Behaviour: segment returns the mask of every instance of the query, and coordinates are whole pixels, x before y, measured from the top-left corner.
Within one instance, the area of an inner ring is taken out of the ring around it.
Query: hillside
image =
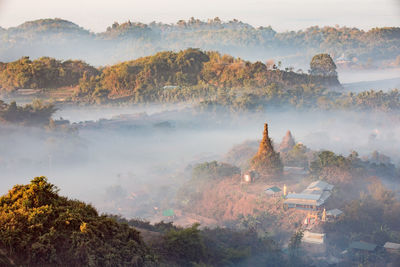
[[[381,247],[387,242],[399,242],[399,218],[395,216],[400,208],[400,204],[393,191],[384,187],[382,181],[389,179],[393,182],[398,181],[399,175],[392,171],[394,166],[390,164],[377,164],[370,160],[361,160],[355,152],[346,157],[327,151],[320,152],[303,150],[303,155],[299,156],[298,152],[300,144],[296,144],[289,152],[281,152],[285,158],[298,155],[287,162],[296,165],[303,161],[303,156],[308,157],[309,164],[306,170],[302,167],[287,167],[277,180],[267,180],[257,177],[250,182],[244,180],[241,175],[215,171],[215,166],[222,166],[226,169],[228,165],[224,163],[202,163],[193,167],[193,176],[186,184],[181,187],[176,200],[176,207],[186,212],[192,212],[211,219],[215,219],[220,225],[237,229],[251,228],[261,236],[267,235],[272,237],[283,246],[290,244],[295,233],[306,231],[326,234],[326,239],[323,245],[311,245],[301,241],[301,254],[297,260],[306,262],[307,266],[323,262],[328,262],[331,257],[335,258],[345,266],[353,266],[364,259],[357,253],[349,252],[345,255],[340,253],[349,247],[350,243],[357,240],[374,243]],[[286,186],[289,194],[302,191],[314,181],[330,183],[334,188],[324,206],[325,210],[339,209],[344,212],[340,217],[327,220],[322,219],[323,210],[310,210],[299,208],[291,208],[284,205],[287,198],[282,191],[267,194],[266,189],[271,188],[277,188],[282,190]],[[383,252],[380,248],[376,254],[370,255],[369,261],[378,264],[388,264],[398,262],[398,256],[382,257]],[[316,220],[306,224],[304,220],[310,216],[318,216]],[[187,214],[183,213],[175,221],[180,221]],[[231,150],[229,158],[235,157]],[[248,141],[245,145],[252,145]],[[239,158],[244,156],[238,153]],[[234,170],[235,166],[229,168]],[[198,168],[202,170],[199,174]]]
[[[100,216],[93,207],[82,202],[65,198],[58,195],[58,189],[47,181],[46,177],[36,177],[27,185],[17,185],[6,194],[0,198],[0,224],[2,228],[0,232],[0,248],[9,260],[18,265],[42,266],[47,265],[69,266],[73,265],[106,266],[116,265],[127,266],[142,266],[151,256],[149,250],[143,242],[139,232],[125,225],[120,224],[105,216]]]
[[[272,266],[285,266],[286,262],[277,245],[271,238],[258,238],[257,233],[248,230],[238,231],[220,228],[200,230],[198,223],[186,228],[177,227],[170,223],[161,222],[152,225],[147,222],[135,219],[127,220],[117,216],[111,216],[99,215],[93,206],[74,200],[70,200],[65,197],[59,196],[57,187],[49,183],[45,177],[36,177],[27,185],[16,185],[8,193],[0,198],[0,223],[2,227],[0,231],[0,265],[5,266],[161,266],[191,266],[195,265],[220,266],[240,265],[246,262],[253,262],[252,266],[263,266],[267,263]]]
[[[70,100],[74,97],[81,101],[101,102],[110,99],[116,99],[127,98],[133,102],[154,101],[177,101],[195,99],[211,99],[216,93],[222,95],[219,90],[259,89],[271,86],[285,89],[302,85],[313,87],[319,86],[333,88],[341,86],[336,75],[325,75],[320,73],[313,75],[298,73],[288,70],[280,70],[276,65],[268,66],[260,62],[254,63],[227,55],[222,55],[216,52],[207,52],[190,48],[179,52],[168,51],[102,68],[97,69],[79,60],[62,61],[47,57],[31,60],[27,57],[8,63],[0,63],[0,90],[4,93],[18,93],[17,89],[52,89],[64,87],[77,87],[75,95],[71,95]],[[336,69],[334,65],[329,67]]]
[[[399,56],[400,28],[394,27],[376,28],[366,31],[350,27],[311,27],[304,30],[296,31],[278,32],[270,27],[254,27],[244,22],[233,20],[224,23],[217,17],[207,21],[191,18],[187,20],[180,20],[174,24],[168,24],[153,22],[148,24],[128,21],[123,23],[116,22],[102,32],[94,34],[71,22],[60,19],[44,19],[26,22],[19,26],[0,31],[2,43],[0,50],[0,61],[12,61],[24,56],[36,57],[47,56],[65,59],[74,58],[79,58],[96,65],[116,64],[116,62],[130,60],[166,50],[178,50],[195,47],[205,50],[216,50],[222,53],[226,53],[249,60],[272,59],[277,63],[281,60],[285,66],[306,66],[312,56],[318,53],[330,53],[334,59],[346,68],[361,68],[384,67],[397,62],[395,57]]]

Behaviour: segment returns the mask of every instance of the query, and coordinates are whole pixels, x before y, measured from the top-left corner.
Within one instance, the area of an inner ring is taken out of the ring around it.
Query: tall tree
[[[336,66],[333,60],[329,54],[316,54],[312,59],[310,63],[310,73],[311,75],[322,76],[330,76],[337,77]]]

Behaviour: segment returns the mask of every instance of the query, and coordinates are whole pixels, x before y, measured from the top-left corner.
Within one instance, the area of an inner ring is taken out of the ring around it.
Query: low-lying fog
[[[111,124],[103,123],[80,128],[74,133],[58,132],[18,127],[0,127],[0,194],[3,194],[15,184],[20,183],[27,184],[32,177],[43,175],[47,176],[51,182],[60,187],[62,194],[92,203],[102,212],[118,213],[128,217],[140,216],[145,217],[150,215],[154,207],[165,207],[173,197],[174,192],[182,184],[186,165],[194,163],[221,159],[235,144],[239,144],[247,140],[258,140],[262,137],[263,124],[266,120],[270,126],[270,135],[275,142],[280,142],[286,131],[291,130],[296,140],[315,150],[328,149],[346,156],[353,150],[358,151],[361,156],[369,154],[375,150],[390,156],[396,165],[400,160],[398,153],[400,146],[400,125],[396,116],[379,113],[329,112],[270,111],[263,114],[233,115],[205,113],[200,113],[188,108],[173,111],[171,107],[159,106],[149,106],[136,109],[110,108],[91,109],[73,108],[58,111],[54,118],[62,117],[74,121],[112,117],[118,114],[147,113],[134,117]]]

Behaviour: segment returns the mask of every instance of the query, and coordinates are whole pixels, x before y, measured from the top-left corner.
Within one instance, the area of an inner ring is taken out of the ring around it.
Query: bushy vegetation
[[[75,94],[70,96],[71,101],[93,103],[122,102],[132,102],[136,103],[151,102],[171,103],[180,102],[195,102],[199,110],[218,111],[257,111],[273,108],[293,107],[297,109],[308,109],[329,110],[333,109],[395,111],[400,109],[400,94],[397,89],[387,92],[373,90],[357,93],[338,93],[327,88],[340,86],[336,74],[335,65],[329,55],[323,54],[318,55],[311,62],[311,74],[296,73],[291,70],[282,70],[277,67],[259,62],[252,63],[238,58],[213,52],[206,52],[196,49],[187,49],[179,52],[161,52],[154,55],[97,69],[81,61],[61,61],[46,57],[31,61],[27,56],[11,63],[0,63],[0,92],[12,93],[21,88],[38,89],[47,88],[50,93],[52,88],[70,86],[75,87]]]
[[[343,184],[362,182],[359,178],[363,177],[372,176],[376,175],[376,176],[388,178],[392,180],[398,181],[399,177],[399,172],[394,165],[390,162],[390,158],[384,155],[380,156],[380,157],[385,159],[383,162],[379,160],[379,153],[375,151],[372,153],[371,157],[362,159],[358,157],[358,153],[354,151],[347,156],[337,155],[330,151],[322,151],[315,154],[314,158],[310,163],[309,167],[311,175],[315,178],[326,180],[331,183],[336,184],[345,185]]]
[[[263,88],[267,87],[267,93],[280,90],[276,87],[285,88],[289,85],[318,83],[316,84],[339,86],[337,78],[313,76],[274,69],[270,69],[264,64],[260,62],[252,63],[227,55],[222,55],[216,52],[203,52],[197,49],[187,49],[178,53],[172,52],[161,52],[151,56],[130,61],[104,68],[101,75],[97,78],[86,76],[80,80],[80,95],[92,96],[95,91],[101,89],[109,91],[109,98],[115,98],[128,97],[135,102],[152,101],[159,101],[164,102],[212,99],[215,94],[218,98],[229,97],[236,98],[235,91],[242,89]],[[251,94],[247,93],[242,101],[248,98],[252,99]]]
[[[216,161],[211,161],[213,162],[206,162],[198,164],[193,167],[192,174],[193,178],[198,179],[216,179],[226,177],[231,177],[231,176],[240,174],[240,168],[231,165],[226,163],[220,163]]]
[[[350,163],[349,159],[348,159],[341,155],[337,155],[334,153],[330,151],[323,151],[319,153],[318,153],[317,157],[315,161],[311,162],[310,167],[311,174],[318,175],[322,172],[324,168],[333,167],[337,167],[343,169],[347,169],[351,166]]]
[[[235,230],[227,228],[208,228],[200,229],[198,223],[186,228],[178,227],[170,223],[159,222],[153,225],[148,222],[138,219],[122,220],[132,226],[160,233],[159,239],[152,242],[152,248],[159,257],[161,262],[167,262],[171,265],[184,266],[193,266],[197,265],[214,266],[237,266],[235,265],[252,266],[285,266],[286,262],[277,244],[270,238],[266,236],[260,237],[254,229],[247,228],[240,230]]]
[[[362,240],[368,242],[374,243],[381,246],[388,242],[400,243],[400,218],[398,215],[400,211],[400,203],[396,198],[394,193],[383,186],[379,180],[374,180],[368,187],[367,191],[358,198],[345,204],[343,211],[344,215],[340,217],[337,221],[327,223],[324,227],[329,233],[330,242],[340,247],[345,248],[349,242]]]
[[[16,102],[14,101],[9,104],[7,104],[0,99],[0,121],[24,125],[34,125],[39,126],[48,125],[52,116],[56,109],[53,104],[43,104],[40,100],[35,100],[32,104],[28,104],[24,106],[17,106]]]
[[[298,143],[290,150],[286,152],[280,152],[281,157],[284,164],[284,165],[292,167],[301,167],[308,168],[310,155],[310,151],[312,153],[306,146],[300,143]]]
[[[6,251],[6,257],[18,265],[40,266],[47,265],[70,266],[141,266],[152,257],[148,249],[141,239],[139,232],[108,217],[99,215],[93,207],[77,200],[72,200],[59,196],[57,187],[49,183],[45,177],[36,177],[27,185],[16,185],[5,195],[0,198],[0,249]]]
[[[310,74],[317,76],[330,76],[337,77],[336,66],[329,54],[318,54],[313,57],[310,64]]]
[[[74,60],[62,61],[47,57],[42,57],[36,60],[30,60],[29,57],[23,57],[16,61],[8,63],[0,63],[0,90],[7,91],[11,91],[17,89],[31,89],[56,88],[66,86],[76,86],[85,73],[86,76],[93,76],[99,73],[97,69],[82,61]]]
[[[229,266],[241,264],[255,266],[285,266],[286,263],[276,243],[268,237],[260,238],[255,231],[247,230],[238,231],[218,228],[212,229],[205,228],[201,230],[197,224],[187,228],[178,227],[170,223],[161,222],[154,225],[142,220],[133,219],[127,220],[118,216],[111,216],[99,215],[93,207],[77,200],[71,200],[58,195],[58,188],[48,182],[45,177],[36,177],[27,185],[16,185],[5,195],[0,198],[0,264],[39,266],[160,266]],[[158,239],[147,245],[143,241],[140,233],[130,226],[158,233]]]

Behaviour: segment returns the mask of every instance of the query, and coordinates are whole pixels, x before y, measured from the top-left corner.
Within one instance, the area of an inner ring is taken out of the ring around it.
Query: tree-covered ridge
[[[7,257],[17,265],[41,266],[45,265],[74,266],[142,266],[150,255],[149,251],[140,236],[139,232],[126,225],[120,224],[105,216],[99,216],[96,210],[91,206],[76,200],[72,200],[59,196],[57,187],[49,183],[45,177],[36,177],[27,185],[16,185],[5,195],[0,198],[0,248],[6,252]]]
[[[45,89],[41,93],[50,92],[57,88],[73,87],[69,100],[75,102],[99,103],[112,102],[132,102],[136,103],[151,102],[169,103],[174,102],[194,102],[202,109],[212,110],[251,111],[262,110],[271,107],[293,107],[299,109],[349,109],[392,111],[400,109],[400,95],[397,89],[387,92],[373,90],[357,93],[336,92],[328,89],[339,85],[335,64],[328,54],[316,54],[310,64],[310,74],[298,73],[290,69],[282,70],[275,64],[265,64],[261,62],[252,62],[215,52],[190,48],[179,52],[168,51],[156,53],[155,55],[100,68],[95,68],[80,60],[72,60],[62,61],[46,57],[34,60],[24,57],[14,62],[0,64],[0,93],[12,93],[19,89]],[[76,94],[72,95],[74,89]]]
[[[400,28],[392,27],[374,28],[366,31],[350,27],[320,27],[316,26],[297,31],[277,32],[270,27],[254,27],[246,23],[236,20],[224,22],[217,18],[206,21],[192,18],[188,20],[179,20],[176,24],[128,22],[121,23],[115,22],[103,32],[95,34],[84,29],[71,22],[60,19],[46,19],[28,22],[18,26],[0,32],[2,42],[0,47],[1,61],[11,61],[26,55],[27,48],[33,49],[28,56],[34,57],[47,56],[71,58],[82,58],[91,63],[102,64],[109,64],[149,55],[164,50],[180,50],[189,47],[197,47],[204,50],[215,50],[252,60],[269,59],[282,60],[285,64],[296,65],[304,65],[317,53],[329,53],[336,61],[344,56],[348,61],[364,67],[375,65],[380,66],[395,63],[395,58],[399,56]],[[78,52],[75,47],[81,47]]]
[[[8,29],[11,33],[34,32],[55,32],[53,33],[60,32],[67,32],[83,34],[89,34],[89,31],[84,29],[76,24],[72,22],[58,18],[53,19],[41,19],[33,21],[28,21],[16,27],[13,27]]]
[[[30,57],[23,57],[16,61],[8,63],[0,63],[0,90],[11,91],[20,88],[30,89],[47,88],[54,88],[66,86],[76,86],[85,73],[85,75],[93,76],[99,73],[97,69],[80,60],[72,60],[62,61],[47,57],[43,57],[33,61],[28,58]]]
[[[81,61],[61,61],[46,57],[31,61],[27,56],[13,62],[0,64],[0,89],[10,91],[20,88],[55,88],[65,86],[75,86],[80,82],[80,90],[78,94],[83,95],[92,94],[97,88],[108,90],[112,97],[120,97],[128,95],[139,95],[141,99],[152,100],[148,97],[156,97],[158,93],[163,92],[164,86],[181,87],[199,86],[204,87],[210,86],[216,88],[262,88],[274,83],[284,87],[299,84],[316,84],[324,86],[340,86],[336,76],[327,76],[320,73],[313,75],[296,73],[291,70],[281,70],[275,65],[269,66],[260,62],[254,63],[227,55],[222,55],[217,52],[204,52],[198,49],[191,48],[178,52],[167,51],[156,53],[155,55],[121,63],[103,68],[97,69]]]

